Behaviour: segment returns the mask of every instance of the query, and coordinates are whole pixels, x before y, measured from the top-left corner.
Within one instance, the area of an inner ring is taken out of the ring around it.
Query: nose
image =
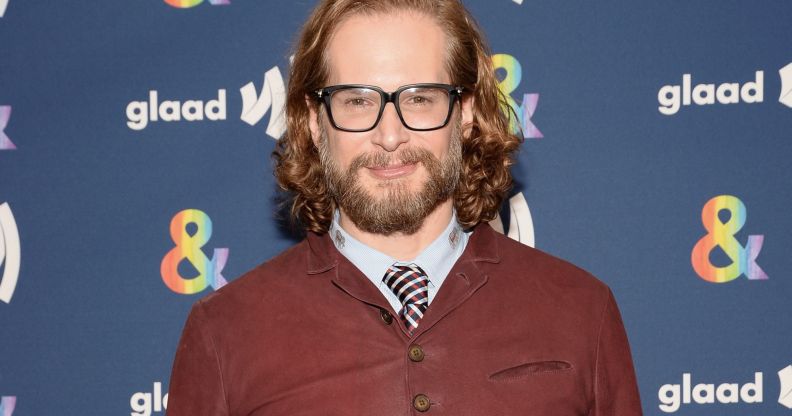
[[[393,103],[386,103],[382,116],[379,123],[375,129],[375,133],[372,137],[372,142],[381,147],[386,151],[391,152],[395,151],[403,143],[409,142],[409,134],[406,128],[401,121]]]

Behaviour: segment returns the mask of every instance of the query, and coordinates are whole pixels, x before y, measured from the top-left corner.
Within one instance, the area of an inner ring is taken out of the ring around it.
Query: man
[[[176,356],[170,387],[168,415],[401,415],[422,413],[453,415],[639,415],[641,411],[629,347],[614,299],[606,286],[578,268],[513,241],[493,231],[485,222],[494,218],[511,183],[508,166],[520,141],[509,133],[489,55],[471,16],[457,0],[322,0],[303,29],[295,53],[287,100],[288,131],[275,152],[277,182],[292,196],[292,213],[307,232],[307,239],[197,303],[189,315]]]

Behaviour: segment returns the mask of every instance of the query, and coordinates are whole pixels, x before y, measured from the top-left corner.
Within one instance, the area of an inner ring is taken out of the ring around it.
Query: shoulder
[[[589,272],[565,260],[518,242],[489,228],[481,231],[492,233],[492,238],[497,254],[497,261],[489,266],[491,278],[505,279],[509,281],[511,285],[528,286],[533,290],[560,298],[603,305],[611,295],[608,286]]]
[[[269,297],[280,295],[299,285],[300,278],[306,274],[306,260],[308,253],[308,243],[303,240],[230,282],[218,290],[207,295],[196,303],[196,307],[204,308],[210,316],[226,316],[258,309],[254,306],[259,305]]]

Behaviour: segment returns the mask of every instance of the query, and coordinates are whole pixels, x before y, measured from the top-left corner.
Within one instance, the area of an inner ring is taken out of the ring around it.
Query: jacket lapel
[[[382,309],[392,310],[389,303],[378,289],[369,280],[366,276],[342,255],[338,251],[327,234],[320,235],[309,233],[308,242],[310,248],[308,254],[308,275],[314,275],[328,273],[332,283],[351,296],[362,302],[376,306]]]
[[[425,313],[413,335],[414,338],[425,332],[471,297],[476,291],[486,284],[488,277],[479,267],[479,263],[498,263],[500,259],[495,231],[487,224],[480,224],[475,229],[465,250],[454,266]],[[307,274],[314,275],[329,273],[332,283],[351,296],[362,302],[387,310],[391,310],[390,305],[381,293],[360,271],[338,252],[327,234],[320,235],[309,233],[308,242]],[[399,325],[403,333],[407,335],[406,329]]]
[[[469,299],[477,291],[486,284],[488,277],[479,267],[480,262],[496,263],[500,261],[495,231],[487,224],[480,224],[475,229],[464,252],[447,276],[436,296],[432,301],[412,336],[417,337],[430,329],[438,322]]]

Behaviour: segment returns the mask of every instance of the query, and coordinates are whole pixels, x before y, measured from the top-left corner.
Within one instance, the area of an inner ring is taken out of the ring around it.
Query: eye
[[[411,95],[407,97],[404,97],[401,101],[400,106],[405,109],[414,111],[422,109],[426,109],[432,107],[434,104],[433,99],[427,96],[423,95]]]
[[[348,106],[352,106],[357,107],[371,105],[373,104],[368,100],[364,98],[358,97],[355,98],[348,98],[345,102],[344,104]]]
[[[340,111],[372,111],[379,107],[379,94],[372,90],[355,88],[356,89],[347,89],[338,91],[332,95],[331,101],[334,108]]]
[[[445,95],[445,92],[430,88],[417,88],[403,92],[400,101],[402,106],[415,108],[432,107],[440,103]]]

